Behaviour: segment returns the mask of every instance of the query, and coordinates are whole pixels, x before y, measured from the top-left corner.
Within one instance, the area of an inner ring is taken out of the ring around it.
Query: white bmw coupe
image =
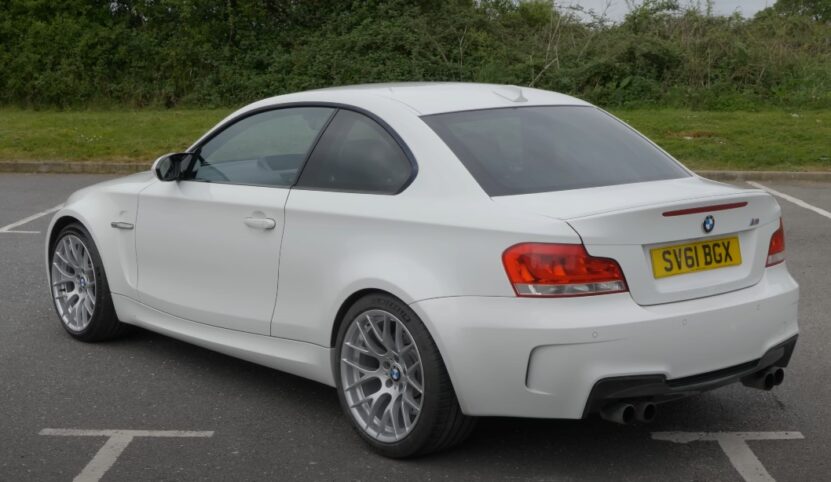
[[[159,157],[152,170],[86,188],[72,194],[50,223],[46,251],[50,292],[62,326],[81,341],[108,340],[134,325],[336,387],[343,410],[362,438],[384,456],[407,457],[444,449],[464,440],[478,415],[578,419],[594,414],[622,424],[652,420],[658,404],[735,382],[766,390],[780,383],[796,343],[798,287],[784,264],[784,234],[778,203],[767,193],[709,181],[690,172],[653,143],[605,111],[570,96],[524,87],[472,84],[379,84],[304,92],[261,100],[228,116],[185,152]]]

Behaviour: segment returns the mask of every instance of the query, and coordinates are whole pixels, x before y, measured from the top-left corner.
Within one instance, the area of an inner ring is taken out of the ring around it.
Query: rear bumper
[[[607,378],[599,381],[594,385],[585,407],[584,416],[598,412],[605,406],[617,401],[638,399],[658,403],[674,400],[701,393],[740,381],[744,377],[772,367],[787,367],[799,336],[795,336],[770,349],[759,359],[714,371],[671,380],[662,375],[637,375]]]
[[[459,297],[424,300],[411,305],[430,330],[441,352],[463,410],[467,415],[578,419],[593,408],[595,398],[614,396],[614,392],[598,395],[596,386],[607,387],[600,381],[625,377],[647,377],[668,386],[678,385],[693,393],[700,392],[685,385],[697,375],[707,374],[767,359],[765,354],[797,335],[798,287],[783,264],[767,269],[760,283],[745,289],[700,299],[653,306],[640,306],[626,293],[583,298],[545,299],[502,297]],[[739,379],[711,380],[711,389]]]

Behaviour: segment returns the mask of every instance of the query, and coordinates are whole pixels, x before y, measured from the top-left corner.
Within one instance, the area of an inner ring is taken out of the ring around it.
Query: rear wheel
[[[388,295],[376,294],[361,298],[349,309],[339,331],[335,371],[340,401],[343,409],[362,438],[378,452],[385,456],[399,458],[421,455],[450,447],[463,441],[474,428],[474,419],[462,414],[446,369],[436,346],[423,324],[407,305]]]
[[[126,326],[117,319],[100,256],[88,232],[80,224],[74,223],[62,228],[50,252],[50,284],[53,303],[62,325],[67,332],[77,339],[88,342],[99,341],[112,338],[125,332]]]

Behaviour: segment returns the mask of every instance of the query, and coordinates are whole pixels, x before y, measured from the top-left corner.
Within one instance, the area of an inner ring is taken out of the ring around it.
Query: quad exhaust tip
[[[617,402],[606,406],[601,409],[600,414],[601,418],[608,421],[621,424],[631,424],[636,422],[645,423],[653,422],[657,412],[657,406],[651,402],[639,402],[635,403],[623,402]]]
[[[780,368],[777,368],[774,372],[774,382],[775,386],[778,386],[782,384],[784,380],[784,369]]]
[[[642,423],[650,423],[655,419],[657,412],[657,405],[649,401],[632,402],[618,401],[605,406],[600,411],[601,418],[607,421],[627,425],[637,422]],[[742,384],[749,387],[768,391],[783,383],[785,374],[782,367],[771,367],[748,375],[741,379]]]
[[[652,422],[655,418],[657,411],[657,407],[654,403],[650,402],[642,402],[635,405],[635,417],[638,422],[644,423],[648,423]]]
[[[623,402],[617,402],[603,407],[600,412],[601,418],[608,421],[621,424],[630,424],[635,421],[636,413],[636,409],[632,404]]]
[[[777,367],[772,367],[741,378],[742,384],[749,387],[768,391],[781,384],[784,380],[784,369]]]

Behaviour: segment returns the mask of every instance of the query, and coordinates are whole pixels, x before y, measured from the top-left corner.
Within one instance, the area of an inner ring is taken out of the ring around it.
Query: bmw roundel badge
[[[709,233],[714,229],[715,223],[714,217],[711,215],[707,215],[709,216],[706,216],[702,225],[703,229],[705,233]]]

